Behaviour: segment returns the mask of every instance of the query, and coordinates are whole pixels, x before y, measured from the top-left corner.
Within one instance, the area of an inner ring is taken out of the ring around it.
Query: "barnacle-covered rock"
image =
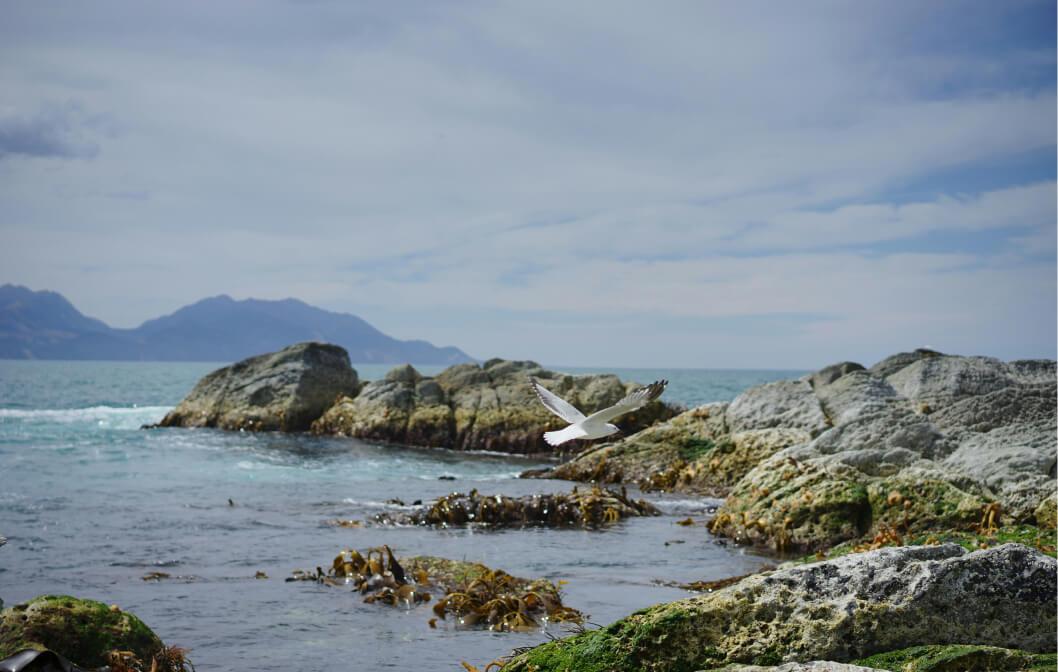
[[[1015,543],[971,553],[954,544],[934,546],[891,548],[750,576],[733,585],[708,594],[641,610],[607,627],[547,643],[516,656],[503,668],[509,672],[585,669],[672,671],[718,668],[730,663],[776,665],[785,662],[820,660],[846,662],[918,645],[974,644],[1017,648],[1030,653],[1054,652],[1056,620],[1056,560]]]

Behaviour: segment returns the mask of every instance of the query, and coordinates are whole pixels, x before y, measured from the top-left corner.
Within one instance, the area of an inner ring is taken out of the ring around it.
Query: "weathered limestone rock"
[[[1055,559],[1014,543],[969,554],[955,544],[946,545],[891,548],[751,576],[733,585],[705,595],[644,609],[603,629],[544,644],[514,657],[504,669],[509,672],[587,669],[667,671],[717,668],[729,663],[774,664],[818,660],[844,662],[919,645],[973,644],[1015,648],[1032,653],[1054,651],[1058,581]]]
[[[529,375],[538,378],[547,387],[587,413],[611,406],[639,385],[623,382],[613,375],[570,376],[546,370],[534,362],[493,359],[483,365],[463,364],[451,367],[432,378],[422,376],[412,367],[406,366],[393,370],[382,380],[366,384],[358,396],[342,398],[312,425],[315,433],[341,435],[407,445],[446,447],[463,450],[488,450],[517,453],[543,453],[551,450],[542,439],[543,432],[563,427],[563,423],[539,403],[528,384]],[[627,431],[634,432],[676,415],[678,408],[662,402],[654,402],[637,411],[619,418],[615,421]]]
[[[230,430],[265,430],[306,431],[341,395],[355,395],[359,388],[357,373],[351,368],[347,352],[339,346],[309,342],[293,345],[274,353],[253,357],[215,371],[204,377],[186,398],[158,424],[162,427],[213,427]]]
[[[131,651],[142,661],[149,661],[163,650],[163,643],[142,621],[132,614],[99,602],[71,597],[45,595],[0,611],[0,660],[26,648],[51,650],[81,666],[95,669],[108,664],[107,654],[112,651]]]

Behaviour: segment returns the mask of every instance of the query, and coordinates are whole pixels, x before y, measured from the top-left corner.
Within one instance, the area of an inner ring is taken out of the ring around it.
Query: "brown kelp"
[[[342,550],[326,572],[320,566],[313,572],[298,570],[286,581],[312,581],[333,586],[350,586],[362,594],[366,603],[378,603],[409,608],[431,600],[433,591],[444,595],[433,606],[434,617],[429,620],[430,627],[437,627],[438,619],[451,623],[454,627],[481,628],[498,631],[520,631],[538,628],[550,622],[582,622],[583,616],[580,612],[562,604],[559,586],[549,581],[521,579],[479,563],[462,562],[427,556],[411,557],[399,562],[388,546],[369,549],[363,553],[353,549]]]
[[[471,525],[500,528],[534,526],[600,528],[628,517],[660,515],[656,507],[644,500],[631,500],[623,487],[620,491],[596,487],[580,490],[576,487],[569,493],[545,494],[520,497],[510,497],[502,495],[483,495],[475,489],[467,493],[453,493],[439,498],[418,510],[406,513],[383,513],[376,516],[376,522],[389,524],[445,527]]]

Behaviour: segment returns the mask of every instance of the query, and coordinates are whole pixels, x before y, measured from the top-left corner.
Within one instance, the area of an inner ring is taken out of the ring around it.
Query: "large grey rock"
[[[786,380],[764,384],[747,390],[734,399],[726,410],[725,420],[729,430],[733,432],[754,429],[766,429],[776,427],[802,429],[814,436],[825,430],[828,425],[810,384],[803,380]]]
[[[605,661],[613,669],[646,669],[658,671],[717,668],[724,664],[826,660],[843,662],[918,645],[970,643],[1015,648],[1031,652],[1054,651],[1056,626],[1056,560],[1022,545],[1010,544],[971,553],[954,544],[932,546],[888,548],[751,576],[736,584],[708,594],[641,610],[607,628],[544,644],[514,658],[505,671],[576,669],[591,662]]]
[[[864,370],[864,366],[858,363],[847,361],[827,366],[812,374],[808,378],[809,384],[815,389],[829,384],[854,371]]]
[[[339,346],[313,342],[294,344],[277,352],[250,358],[212,372],[199,381],[190,394],[158,424],[164,427],[213,427],[230,430],[266,430],[305,431],[342,395],[355,395],[359,388],[357,372],[351,368],[347,352]]]
[[[538,453],[551,451],[541,436],[546,431],[563,427],[565,423],[550,413],[536,398],[528,384],[530,375],[540,379],[544,385],[587,413],[612,405],[639,385],[623,382],[614,375],[571,376],[544,369],[534,362],[493,359],[481,364],[463,364],[450,367],[434,377],[425,377],[408,364],[392,370],[381,380],[366,384],[358,396],[341,399],[313,425],[313,431],[322,434],[341,435],[405,445],[452,448],[462,450],[486,450],[516,453]],[[663,402],[654,402],[639,410],[620,417],[615,422],[630,433],[675,415],[681,409]]]
[[[781,550],[815,550],[896,524],[907,533],[963,529],[980,521],[984,507],[999,502],[1004,522],[1033,521],[1047,495],[1055,491],[1056,391],[1053,362],[1033,360],[1005,363],[991,358],[950,356],[928,351],[895,355],[869,370],[849,370],[836,377],[832,366],[805,379],[816,381],[812,391],[831,426],[809,442],[789,446],[768,457],[734,484],[713,525],[713,530],[747,542],[770,545]],[[771,398],[780,390],[790,390],[790,403],[805,404],[800,388],[772,386],[748,391],[744,396]],[[782,422],[784,404],[777,402],[769,406],[779,410],[774,419]],[[769,420],[753,418],[756,423],[767,424]]]

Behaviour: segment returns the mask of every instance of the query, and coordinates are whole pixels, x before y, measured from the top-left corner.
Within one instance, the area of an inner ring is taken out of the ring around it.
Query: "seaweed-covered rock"
[[[109,664],[109,654],[114,651],[129,651],[142,661],[148,661],[163,653],[164,644],[142,621],[132,614],[99,602],[60,595],[45,595],[0,611],[0,658],[5,658],[20,650],[29,648],[53,651],[81,666],[94,668]]]
[[[398,367],[382,380],[366,384],[358,396],[342,398],[312,425],[313,431],[320,434],[349,436],[398,444],[471,450],[489,450],[513,453],[542,453],[551,451],[541,436],[546,431],[561,428],[564,424],[539,403],[528,384],[529,375],[538,378],[547,387],[587,414],[614,404],[638,385],[625,383],[612,375],[571,376],[546,370],[534,362],[493,359],[482,365],[462,364],[451,367],[434,377],[425,377],[410,366]],[[657,401],[615,420],[625,431],[634,432],[675,415],[679,408]]]
[[[829,661],[813,661],[804,663],[785,663],[777,666],[765,665],[751,665],[733,664],[718,669],[722,672],[879,672],[876,668],[866,667],[859,665],[840,663]]]
[[[595,487],[582,490],[575,489],[570,493],[534,495],[516,498],[500,495],[483,495],[476,490],[444,496],[412,512],[395,514],[384,513],[376,516],[376,521],[384,524],[417,525],[444,527],[467,525],[477,525],[496,528],[533,526],[594,528],[614,523],[628,517],[660,515],[656,507],[644,500],[631,500],[626,493]]]
[[[337,587],[349,586],[364,595],[365,603],[412,607],[432,600],[434,592],[442,594],[433,605],[434,618],[429,621],[430,627],[437,627],[437,619],[446,620],[450,614],[456,627],[482,627],[498,631],[520,631],[534,629],[548,622],[582,622],[583,616],[579,611],[563,605],[559,587],[546,579],[523,579],[478,563],[428,556],[413,556],[398,561],[388,546],[366,550],[363,554],[354,549],[343,550],[335,558],[326,574],[318,567],[315,573],[298,570],[286,581],[311,581]]]
[[[709,594],[644,609],[605,628],[544,644],[514,657],[504,668],[508,672],[533,670],[541,672],[575,669],[655,672],[717,668],[729,663],[774,665],[785,662],[820,660],[844,662],[919,645],[976,644],[1020,649],[1034,654],[1054,651],[1056,620],[1056,560],[1015,543],[969,554],[954,544],[886,549],[751,576],[734,585]]]
[[[277,352],[253,357],[214,371],[200,380],[190,394],[157,425],[163,427],[213,427],[229,430],[260,430],[305,431],[342,395],[355,395],[359,388],[357,372],[351,368],[347,352],[339,346],[321,343],[309,342],[292,345]]]

